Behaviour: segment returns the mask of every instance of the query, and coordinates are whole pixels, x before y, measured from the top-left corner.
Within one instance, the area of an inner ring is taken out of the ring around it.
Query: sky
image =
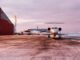
[[[39,28],[44,28],[56,26],[64,28],[63,29],[63,31],[68,32],[80,32],[80,26],[79,28],[80,22],[80,0],[0,0],[0,6],[4,11],[13,23],[15,22],[14,16],[17,16],[17,28],[16,26],[17,31],[21,31],[29,28],[37,28],[35,27],[39,26]],[[47,22],[52,22],[55,24],[44,24]],[[64,23],[62,24],[56,24],[53,22]]]

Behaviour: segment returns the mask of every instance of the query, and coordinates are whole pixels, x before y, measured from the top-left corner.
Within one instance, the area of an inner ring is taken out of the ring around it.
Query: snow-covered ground
[[[70,39],[57,40],[51,39],[46,38],[48,37],[38,36],[34,36],[20,35],[15,35],[13,36],[0,36],[0,60],[80,60],[80,40],[78,39],[79,40],[72,39],[68,40]]]

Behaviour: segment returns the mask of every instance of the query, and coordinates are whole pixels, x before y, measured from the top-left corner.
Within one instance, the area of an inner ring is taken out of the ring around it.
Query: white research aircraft
[[[48,29],[30,29],[30,32],[24,32],[25,35],[40,35],[47,36],[52,33],[48,33],[47,30]],[[61,33],[61,37],[64,38],[69,38],[72,39],[70,38],[80,39],[80,33]],[[56,35],[57,37],[59,36],[57,35]]]
[[[40,29],[36,28],[38,29],[28,29],[30,30],[29,34],[34,35],[47,35],[51,33],[48,33],[48,29]],[[62,37],[71,38],[71,37],[74,38],[80,38],[80,33],[61,33]],[[46,22],[48,23],[44,23],[47,24],[65,24],[62,22]],[[26,35],[26,32],[25,33]]]

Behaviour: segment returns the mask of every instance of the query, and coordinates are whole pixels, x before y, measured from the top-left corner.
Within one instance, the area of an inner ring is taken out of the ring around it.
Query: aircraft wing
[[[61,33],[63,39],[64,38],[75,38],[80,39],[80,33]],[[45,33],[40,33],[40,35],[50,35],[48,34],[52,35],[50,33],[44,32]]]

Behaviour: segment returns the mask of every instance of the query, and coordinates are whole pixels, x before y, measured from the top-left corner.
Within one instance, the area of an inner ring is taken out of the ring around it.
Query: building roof
[[[0,7],[0,19],[8,21],[11,25],[12,23],[8,17],[2,9]]]

